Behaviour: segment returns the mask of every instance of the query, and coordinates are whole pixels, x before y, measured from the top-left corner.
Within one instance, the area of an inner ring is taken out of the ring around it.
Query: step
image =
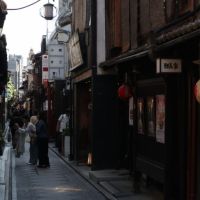
[[[126,180],[130,178],[130,176],[128,170],[99,170],[97,171],[93,171],[89,172],[89,175],[90,179],[98,183],[99,182],[105,181],[118,180]]]
[[[109,182],[105,182],[103,181],[99,183],[100,185],[110,193],[116,197],[121,197],[132,196],[133,194],[132,190],[130,188],[129,192],[128,190],[124,190],[123,192],[123,189],[119,187],[116,187],[115,182],[116,181]],[[121,183],[122,185],[125,183]],[[131,184],[130,182],[129,184]]]

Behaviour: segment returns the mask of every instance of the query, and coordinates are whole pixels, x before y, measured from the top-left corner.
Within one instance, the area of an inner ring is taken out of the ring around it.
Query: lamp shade
[[[127,100],[132,96],[132,92],[130,86],[128,86],[128,85],[124,83],[124,84],[121,85],[118,89],[118,97],[123,100]]]
[[[48,20],[54,19],[53,18],[53,4],[49,3],[48,3],[44,5],[45,13],[44,14],[44,18]]]

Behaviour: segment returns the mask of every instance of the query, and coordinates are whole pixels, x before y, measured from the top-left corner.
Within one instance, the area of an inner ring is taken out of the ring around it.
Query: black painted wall
[[[92,124],[92,145],[93,159],[92,170],[111,168],[116,167],[117,157],[117,138],[116,140],[117,128],[117,85],[116,76],[112,75],[102,75],[100,76],[94,76],[92,81],[93,91],[92,95],[93,99]]]

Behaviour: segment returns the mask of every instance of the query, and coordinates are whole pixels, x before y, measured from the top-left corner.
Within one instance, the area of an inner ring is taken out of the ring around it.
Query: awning
[[[147,46],[145,50],[140,50],[139,52],[137,48],[137,51],[129,51],[129,52],[118,57],[112,59],[105,62],[102,62],[99,66],[100,68],[104,68],[104,69],[112,67],[113,65],[120,64],[120,63],[132,60],[134,60],[147,56],[149,53],[150,45],[148,48]]]

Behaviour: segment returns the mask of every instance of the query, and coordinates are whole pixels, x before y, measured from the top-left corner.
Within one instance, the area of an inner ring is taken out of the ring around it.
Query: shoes
[[[29,162],[25,164],[29,165],[36,165],[38,163],[34,163]]]
[[[37,165],[38,168],[50,168],[50,165]]]

